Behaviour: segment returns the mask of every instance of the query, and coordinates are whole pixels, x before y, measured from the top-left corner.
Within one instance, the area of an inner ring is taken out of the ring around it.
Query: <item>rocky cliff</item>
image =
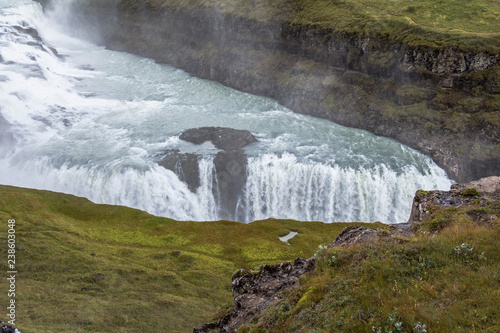
[[[91,22],[102,22],[102,40],[108,47],[138,54],[181,68],[197,76],[217,81],[240,90],[274,98],[294,111],[328,119],[347,126],[366,129],[380,135],[393,138],[431,156],[436,162],[446,169],[450,177],[460,181],[466,181],[500,173],[500,43],[494,38],[487,47],[463,45],[459,43],[410,43],[407,38],[397,38],[388,34],[337,30],[324,25],[304,22],[296,19],[301,14],[300,1],[282,1],[270,3],[259,1],[246,3],[230,2],[159,0],[144,1],[126,0],[87,0],[77,12],[80,17],[88,17]]]

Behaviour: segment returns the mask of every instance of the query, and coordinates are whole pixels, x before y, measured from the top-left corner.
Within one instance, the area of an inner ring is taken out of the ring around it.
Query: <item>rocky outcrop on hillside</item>
[[[469,183],[452,185],[450,191],[417,191],[413,201],[411,214],[408,222],[411,224],[422,222],[431,211],[437,207],[441,208],[454,207],[464,207],[476,205],[499,209],[500,207],[500,177],[494,176],[484,178]],[[485,212],[482,214],[478,211],[473,218],[476,222],[482,220],[489,220],[491,216]]]
[[[264,265],[260,267],[260,271],[256,274],[245,270],[239,270],[233,275],[232,284],[234,310],[221,318],[217,322],[206,324],[199,328],[194,328],[193,333],[215,332],[236,332],[241,325],[247,323],[256,315],[269,305],[279,300],[279,293],[284,290],[298,285],[300,276],[314,270],[314,258],[308,259],[297,258],[293,264],[289,262],[273,265]]]
[[[366,129],[376,134],[393,138],[431,156],[454,180],[467,181],[500,174],[500,115],[498,107],[500,98],[500,56],[494,53],[449,47],[409,46],[385,36],[366,36],[333,31],[312,25],[293,24],[294,10],[289,2],[275,3],[281,9],[267,19],[257,19],[234,14],[208,2],[198,6],[167,1],[158,6],[158,2],[118,1],[114,11],[109,9],[117,0],[87,0],[79,2],[83,8],[75,14],[103,22],[104,39],[108,47],[138,54],[181,68],[197,76],[217,81],[240,90],[271,97],[297,112],[325,118],[347,126]],[[117,20],[103,20],[106,11]],[[110,22],[114,22],[114,28],[110,34]]]

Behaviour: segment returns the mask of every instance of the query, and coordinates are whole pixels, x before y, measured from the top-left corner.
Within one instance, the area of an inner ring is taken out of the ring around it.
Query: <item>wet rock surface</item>
[[[289,262],[273,265],[263,265],[257,275],[245,270],[240,270],[235,273],[233,277],[232,283],[234,310],[221,318],[217,322],[206,324],[199,328],[193,330],[194,333],[214,332],[236,332],[241,325],[247,323],[269,305],[274,302],[279,300],[279,293],[284,290],[298,285],[300,276],[314,270],[315,259],[307,259],[297,258],[293,264]]]
[[[214,159],[214,162],[216,174],[216,183],[213,188],[218,190],[215,194],[220,208],[219,216],[223,219],[232,219],[241,220],[241,217],[235,216],[235,212],[239,197],[243,190],[247,180],[247,167],[248,161],[243,149],[236,149],[234,150],[218,152]]]
[[[179,179],[187,184],[189,189],[193,192],[196,192],[197,188],[200,186],[199,169],[198,159],[197,155],[189,153],[182,153],[178,150],[169,150],[164,152],[164,157],[157,163],[161,166],[172,171],[177,175]]]
[[[219,218],[226,219],[241,220],[235,213],[238,199],[244,188],[247,178],[247,158],[242,148],[257,141],[253,134],[246,130],[239,130],[230,128],[218,127],[202,127],[186,130],[180,135],[180,139],[197,144],[201,144],[207,141],[211,141],[216,148],[224,150],[216,154],[213,163],[214,163],[216,176],[213,188],[215,197],[219,208]]]
[[[222,219],[233,220],[241,220],[240,216],[235,216],[235,212],[239,197],[242,192],[247,180],[247,166],[248,160],[243,148],[248,145],[257,141],[253,134],[246,130],[239,130],[230,128],[218,127],[201,127],[187,130],[180,134],[179,139],[196,144],[202,144],[207,141],[211,141],[215,147],[222,150],[217,153],[213,161],[215,174],[214,181],[212,188],[215,199],[219,208],[219,217]],[[158,164],[172,171],[178,176],[180,180],[186,183],[192,192],[196,192],[200,185],[199,155],[189,153],[183,153],[176,149],[165,151],[159,159]]]
[[[181,134],[179,138],[183,140],[197,144],[201,144],[207,141],[211,141],[216,148],[224,150],[233,150],[240,149],[249,144],[257,141],[253,134],[246,130],[239,130],[230,128],[218,127],[199,127],[201,128],[188,129]]]

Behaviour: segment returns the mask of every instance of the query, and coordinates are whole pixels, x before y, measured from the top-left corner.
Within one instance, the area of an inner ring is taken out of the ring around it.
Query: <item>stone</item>
[[[211,141],[217,149],[228,150],[240,149],[249,144],[257,141],[253,134],[246,130],[242,130],[220,127],[199,127],[201,128],[188,129],[181,134],[179,138],[183,140],[197,144],[201,144],[206,141]]]
[[[7,324],[3,322],[2,321],[0,328],[0,332],[3,333],[20,333],[17,329],[12,326]]]
[[[247,157],[242,149],[237,149],[235,150],[218,152],[213,162],[215,166],[216,176],[216,186],[212,187],[216,190],[216,199],[218,203],[220,219],[239,219],[235,216],[235,212],[239,197],[243,190],[247,180]]]
[[[475,188],[480,192],[493,193],[500,190],[500,176],[493,176],[489,177],[482,178],[478,180],[463,184],[455,184],[451,186],[451,190],[462,191],[469,188]]]
[[[236,332],[241,325],[249,323],[251,319],[272,303],[278,301],[280,292],[286,289],[296,287],[299,283],[299,277],[312,271],[315,267],[315,258],[307,259],[297,258],[294,263],[286,262],[280,264],[270,265],[263,265],[258,274],[252,274],[251,272],[243,270],[234,275],[232,283],[234,310],[221,318],[215,323],[206,324],[199,328],[193,330],[194,333],[215,332]]]
[[[164,156],[162,158],[158,163],[161,166],[172,171],[177,175],[179,179],[187,184],[189,189],[193,192],[197,192],[196,191],[200,185],[199,172],[198,156],[194,154],[188,153],[182,153],[176,149],[174,150],[169,150],[164,152]]]
[[[327,246],[328,248],[335,247],[348,246],[352,246],[366,242],[372,242],[378,239],[377,231],[373,229],[361,226],[351,226],[343,229],[341,233],[337,237],[334,241]]]
[[[456,184],[452,185],[449,191],[417,191],[412,204],[412,209],[408,223],[413,224],[421,222],[430,211],[430,208],[438,206],[443,207],[448,207],[471,206],[478,203],[490,202],[499,204],[500,198],[500,177],[494,176],[484,178],[464,184]],[[464,191],[468,189],[476,189],[479,195],[469,195]]]
[[[201,144],[207,141],[211,141],[215,147],[222,150],[216,154],[213,162],[215,167],[216,177],[212,188],[219,208],[219,217],[222,219],[233,220],[240,220],[236,214],[236,209],[238,201],[247,180],[247,165],[248,161],[244,151],[242,148],[257,141],[251,132],[247,131],[221,127],[202,127],[185,130],[178,138],[196,144]],[[195,168],[195,155],[191,154],[182,154],[178,151],[171,151],[162,160],[159,164],[177,173],[180,179],[188,183],[189,188],[193,191],[199,186],[199,170]]]

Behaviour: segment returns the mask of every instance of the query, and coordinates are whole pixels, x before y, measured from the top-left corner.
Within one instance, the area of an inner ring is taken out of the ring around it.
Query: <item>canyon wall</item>
[[[429,155],[457,181],[467,181],[500,173],[500,55],[486,49],[463,49],[448,47],[410,46],[389,36],[365,35],[335,31],[310,24],[296,24],[293,19],[296,9],[290,0],[273,3],[266,16],[257,16],[252,12],[228,10],[218,2],[202,1],[187,1],[87,0],[76,3],[74,12],[80,21],[99,28],[101,33],[99,40],[109,48],[139,54],[182,69],[196,76],[216,81],[239,90],[273,98],[296,112],[328,119],[340,124],[368,130],[378,135],[390,137]]]

